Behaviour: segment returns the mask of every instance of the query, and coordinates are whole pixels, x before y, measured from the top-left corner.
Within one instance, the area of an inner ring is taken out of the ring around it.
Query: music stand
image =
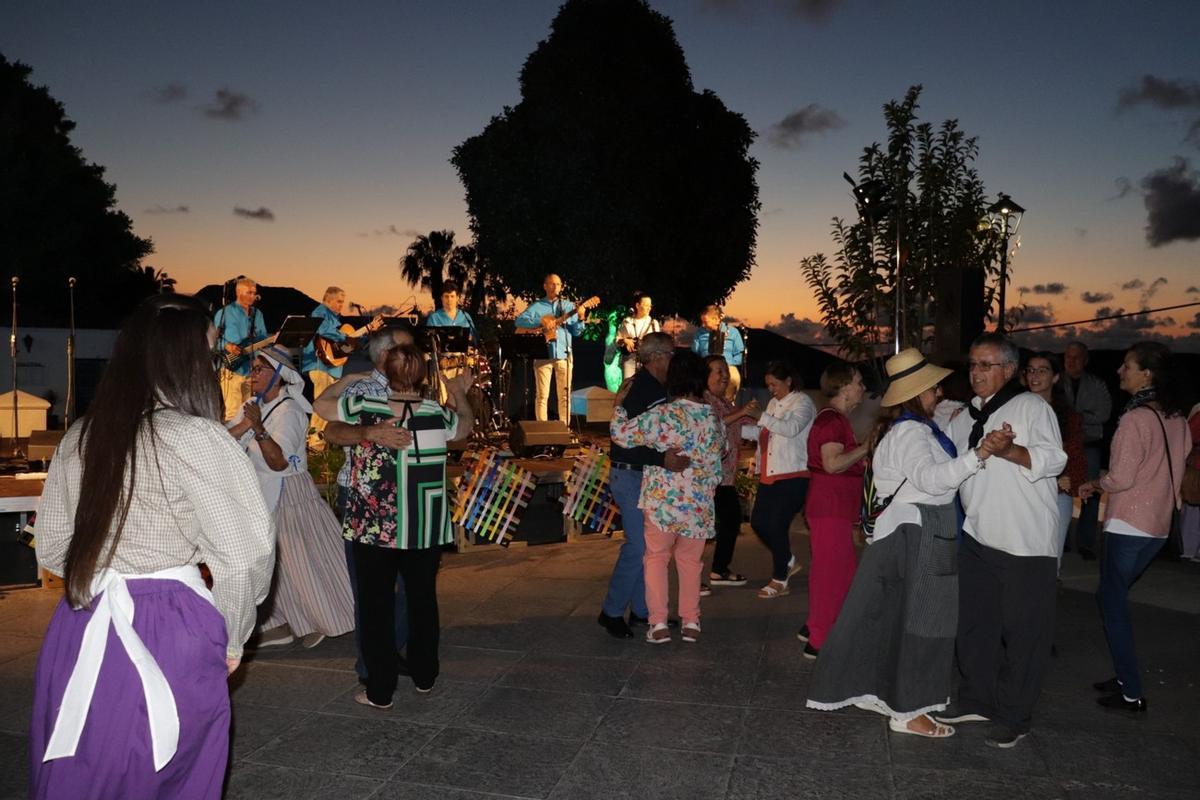
[[[530,388],[533,378],[531,365],[533,360],[549,358],[548,344],[541,334],[515,334],[500,334],[498,340],[502,352],[519,360],[522,366],[522,382],[523,386],[522,405],[522,419],[532,419],[534,415],[530,393]]]
[[[466,353],[471,343],[471,329],[455,326],[427,326],[425,330],[427,336],[436,343],[436,350],[439,354],[458,353]]]
[[[306,346],[314,337],[321,324],[321,318],[307,316],[294,315],[286,317],[275,337],[274,345],[290,349],[300,349]]]

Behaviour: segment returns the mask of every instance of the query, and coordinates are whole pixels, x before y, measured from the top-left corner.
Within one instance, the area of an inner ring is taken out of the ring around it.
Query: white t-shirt
[[[1058,502],[1057,477],[1065,467],[1067,458],[1063,448],[1058,424],[1051,406],[1034,393],[1025,392],[1015,397],[991,414],[984,427],[984,435],[1008,422],[1015,434],[1015,443],[1029,450],[1031,465],[1029,469],[999,458],[989,458],[985,466],[964,482],[959,491],[966,516],[964,530],[985,546],[1018,556],[1057,557]],[[969,448],[968,439],[975,420],[965,411],[953,419],[947,432],[961,453]],[[970,403],[977,409],[985,402],[976,396]]]

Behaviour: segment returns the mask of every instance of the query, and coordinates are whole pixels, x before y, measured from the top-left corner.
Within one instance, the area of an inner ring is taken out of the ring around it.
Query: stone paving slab
[[[392,711],[357,706],[353,634],[329,640],[309,651],[295,644],[252,654],[231,682],[234,724],[227,798],[422,800],[680,798],[755,800],[810,798],[1066,798],[1194,798],[1200,769],[1200,614],[1191,613],[1200,581],[1198,565],[1156,563],[1133,591],[1133,615],[1151,710],[1139,719],[1095,707],[1091,682],[1112,675],[1093,594],[1095,564],[1067,555],[1056,617],[1056,651],[1030,736],[1009,752],[985,747],[983,726],[962,725],[950,740],[931,741],[889,733],[884,718],[854,708],[828,714],[804,708],[813,663],[802,659],[795,635],[807,612],[806,572],[793,578],[791,595],[766,602],[754,596],[770,571],[768,554],[749,533],[738,542],[735,565],[752,578],[747,586],[718,588],[705,600],[702,642],[649,646],[639,639],[615,641],[595,623],[619,540],[593,539],[578,543],[447,555],[439,581],[443,626],[440,678],[432,694],[420,695],[402,679]],[[27,733],[36,650],[57,600],[51,592],[29,589],[0,597],[0,798],[25,796]],[[799,560],[807,563],[807,541],[794,535]]]

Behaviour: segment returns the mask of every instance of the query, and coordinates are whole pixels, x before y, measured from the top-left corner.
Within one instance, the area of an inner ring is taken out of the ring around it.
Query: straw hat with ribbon
[[[887,388],[882,400],[882,406],[887,407],[894,406],[918,395],[927,389],[935,386],[952,373],[949,369],[937,366],[927,361],[917,348],[908,348],[888,359],[885,366],[888,383]]]

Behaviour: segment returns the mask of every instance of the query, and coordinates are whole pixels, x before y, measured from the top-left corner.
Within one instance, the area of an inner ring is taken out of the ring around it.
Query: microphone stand
[[[67,383],[66,398],[64,404],[64,429],[69,429],[75,418],[76,391],[75,336],[75,315],[74,292],[76,278],[68,277],[69,306],[69,327],[66,345],[67,367]]]
[[[23,459],[24,455],[19,449],[18,438],[19,431],[18,392],[18,358],[17,335],[17,314],[18,310],[17,289],[20,278],[14,275],[11,279],[12,295],[12,314],[10,340],[10,349],[12,376],[12,455],[13,460]]]

